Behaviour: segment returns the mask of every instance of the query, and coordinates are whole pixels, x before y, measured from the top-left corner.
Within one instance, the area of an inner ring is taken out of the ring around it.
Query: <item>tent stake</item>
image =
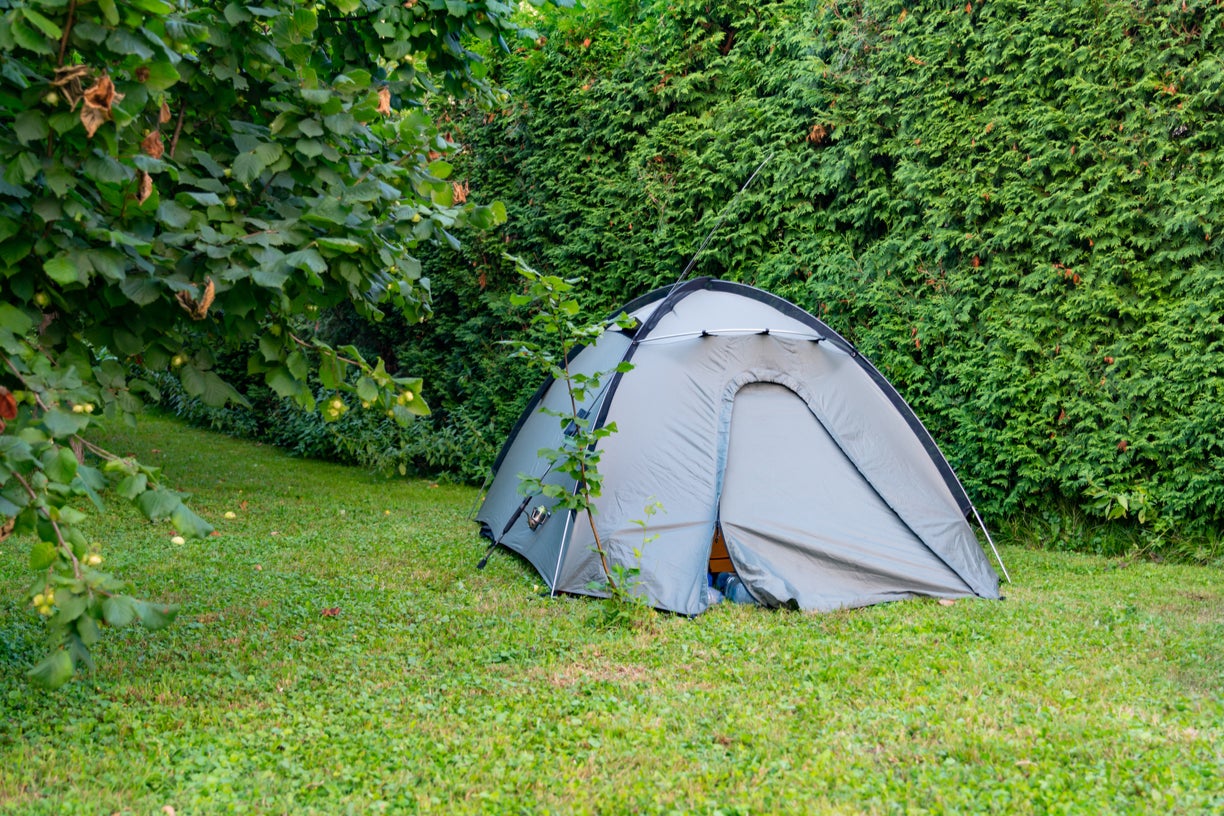
[[[1005,566],[989,532],[982,520],[976,508],[977,507],[973,507],[973,512],[976,520],[985,535],[999,565],[1003,572],[1005,578],[1008,583],[1012,583],[1010,576]]]
[[[487,549],[481,560],[477,563],[476,567],[478,570],[482,570],[486,567],[491,555],[500,542],[494,541]]]

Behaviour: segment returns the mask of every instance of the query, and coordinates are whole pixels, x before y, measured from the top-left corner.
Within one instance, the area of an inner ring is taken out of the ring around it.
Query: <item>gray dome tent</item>
[[[603,485],[595,520],[611,562],[641,566],[639,590],[655,607],[694,616],[708,607],[707,576],[716,539],[725,540],[726,556],[752,595],[762,604],[824,611],[919,596],[999,598],[999,582],[967,520],[978,516],[954,472],[914,413],[870,362],[824,323],[783,299],[748,286],[703,277],[648,294],[624,307],[638,322],[632,330],[610,330],[572,357],[571,371],[607,371],[627,359],[635,368],[609,377],[581,408],[600,425],[615,421],[618,431],[600,442]],[[538,451],[561,446],[564,428],[540,406],[568,410],[566,389],[548,380],[529,403],[495,462],[493,480],[477,516],[485,536],[531,561],[553,592],[597,594],[587,585],[604,580],[588,523],[565,510],[529,525],[531,510],[556,500],[520,494],[518,474],[526,472],[573,490],[573,479],[552,473]],[[643,532],[646,505],[662,504]]]

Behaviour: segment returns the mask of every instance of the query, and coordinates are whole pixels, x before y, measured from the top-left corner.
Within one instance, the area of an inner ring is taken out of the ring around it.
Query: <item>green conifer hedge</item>
[[[467,147],[461,177],[474,196],[505,201],[511,217],[500,233],[465,247],[466,264],[441,256],[431,265],[436,297],[459,293],[437,322],[400,335],[401,357],[436,369],[426,380],[451,390],[438,400],[443,415],[485,422],[496,405],[501,425],[513,416],[522,376],[502,390],[496,375],[503,353],[492,341],[522,328],[505,297],[519,283],[500,256],[506,249],[549,271],[586,278],[593,309],[608,308],[676,277],[726,206],[728,216],[693,271],[759,285],[815,312],[858,345],[891,379],[931,429],[984,513],[997,516],[1075,508],[1175,537],[1217,540],[1224,525],[1224,227],[1224,15],[1216,2],[1057,2],[1022,0],[950,3],[664,0],[603,2],[538,17],[536,46],[490,59],[510,98],[501,109],[462,111],[452,124]],[[755,184],[737,199],[736,190],[769,157]]]

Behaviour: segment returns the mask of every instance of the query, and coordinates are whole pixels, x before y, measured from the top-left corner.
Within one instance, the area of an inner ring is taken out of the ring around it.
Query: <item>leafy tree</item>
[[[212,528],[160,482],[156,470],[97,449],[85,437],[98,418],[130,420],[157,391],[145,372],[172,369],[187,392],[215,405],[244,398],[214,370],[218,350],[253,348],[248,367],[279,394],[314,409],[310,375],[338,394],[321,407],[325,419],[338,420],[354,403],[404,423],[427,412],[419,378],[395,376],[351,347],[332,348],[312,334],[318,314],[344,302],[371,321],[391,310],[416,323],[429,315],[429,285],[413,252],[426,241],[458,245],[453,232],[465,226],[488,228],[506,217],[501,205],[477,206],[449,177],[454,143],[429,113],[430,97],[489,96],[482,60],[469,48],[479,41],[503,48],[522,32],[510,18],[514,6],[494,0],[337,0],[327,3],[211,3],[198,0],[0,0],[0,508],[4,534],[32,534],[30,604],[50,621],[51,653],[31,674],[49,687],[63,684],[84,664],[102,625],[164,626],[176,610],[130,598],[126,583],[103,570],[102,557],[83,529],[86,505],[101,510],[108,486],[155,521],[169,519],[184,535],[205,536]]]

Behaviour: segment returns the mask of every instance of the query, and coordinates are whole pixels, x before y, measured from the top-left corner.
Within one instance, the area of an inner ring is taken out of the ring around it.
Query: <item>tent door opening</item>
[[[725,573],[736,572],[725,543],[720,524],[716,522],[708,565],[708,571],[714,575]]]
[[[899,518],[837,444],[801,396],[778,383],[754,382],[742,387],[734,397],[727,441],[727,454],[718,511],[728,553],[744,586],[764,605],[825,609],[946,591],[949,582],[962,583]]]

